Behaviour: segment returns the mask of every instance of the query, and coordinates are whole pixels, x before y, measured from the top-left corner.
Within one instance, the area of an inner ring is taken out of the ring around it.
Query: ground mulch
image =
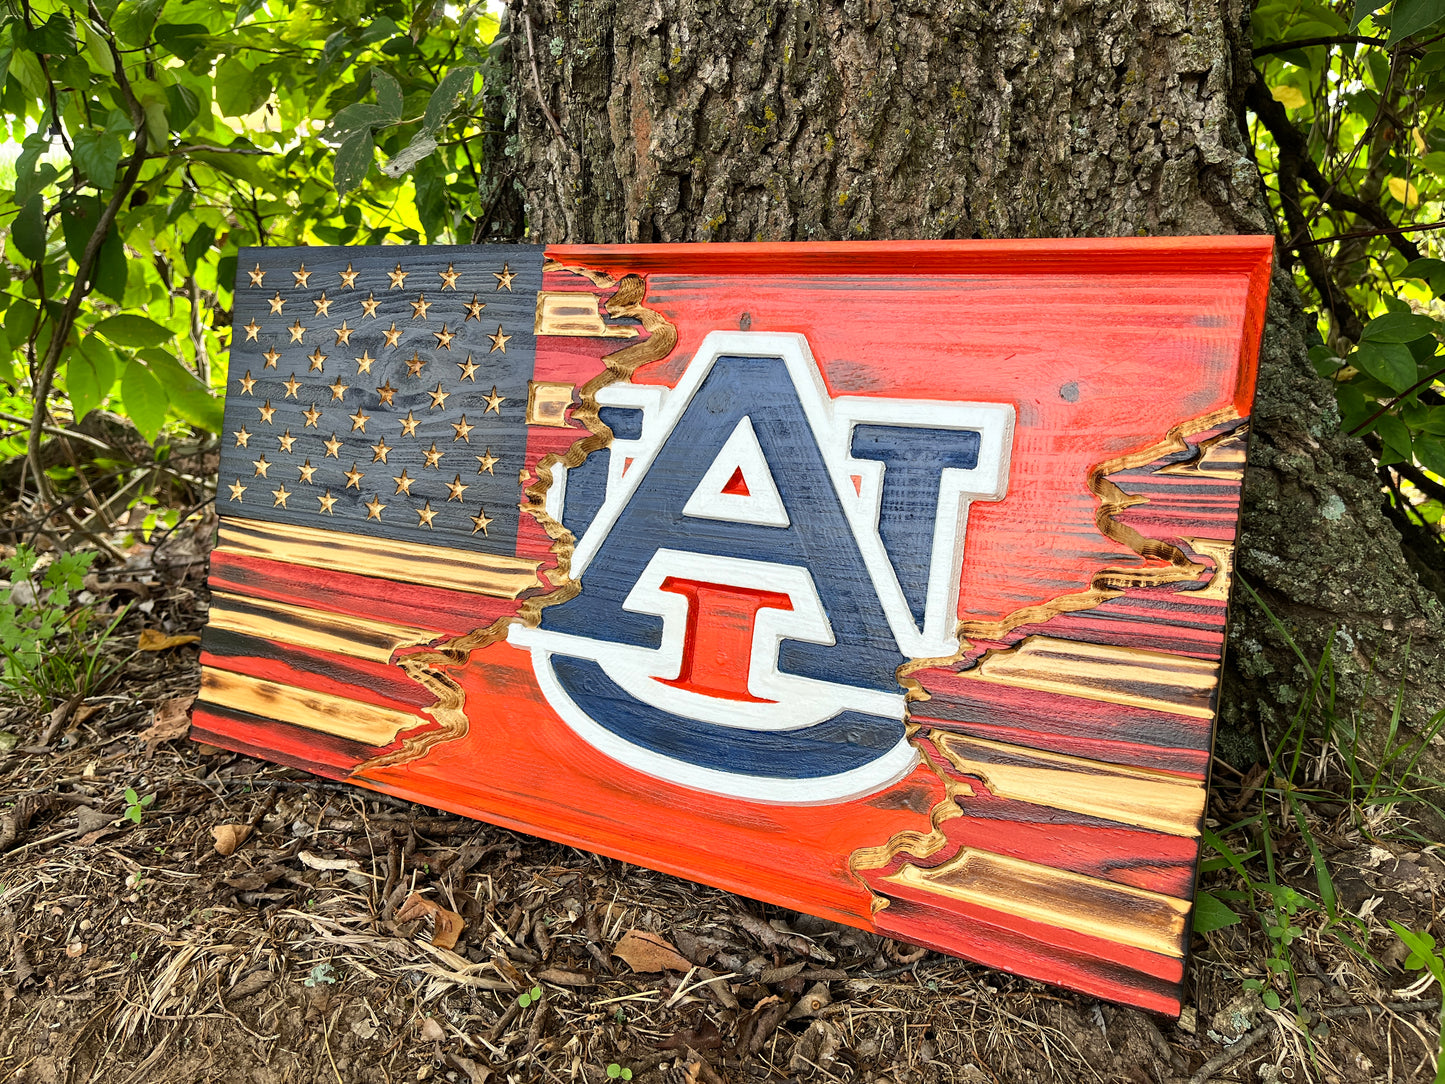
[[[160,650],[135,653],[111,688],[53,714],[11,699],[0,710],[0,791],[0,1080],[40,1084],[171,1082],[602,1082],[612,1079],[693,1084],[763,1081],[946,1082],[1416,1081],[1434,1076],[1439,990],[1418,983],[1380,920],[1387,915],[1429,929],[1445,886],[1445,866],[1428,846],[1363,838],[1343,827],[1318,832],[1343,870],[1341,903],[1365,914],[1378,966],[1343,954],[1327,931],[1308,926],[1293,950],[1304,1023],[1286,986],[1283,1009],[1269,1010],[1244,980],[1264,976],[1265,934],[1253,920],[1195,939],[1187,1012],[1177,1024],[594,855],[164,735],[199,682],[196,644],[176,641]],[[146,628],[174,641],[199,632],[206,614],[204,526],[155,550],[142,545],[92,583],[97,607],[133,603],[109,650],[130,653]],[[1249,800],[1249,775],[1217,773],[1214,814],[1229,824],[1235,803]],[[1309,855],[1284,855],[1285,875],[1313,884]],[[155,800],[126,818],[126,788]]]

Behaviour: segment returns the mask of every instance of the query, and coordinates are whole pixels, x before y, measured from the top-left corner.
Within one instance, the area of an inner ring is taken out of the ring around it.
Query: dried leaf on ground
[[[687,973],[693,965],[680,954],[673,945],[658,935],[645,930],[633,929],[626,932],[614,947],[613,954],[619,957],[636,972],[659,972],[667,970]]]
[[[356,871],[360,869],[360,863],[353,859],[328,859],[303,850],[297,854],[298,861],[309,868],[320,871]]]
[[[251,833],[251,826],[244,824],[221,824],[213,827],[211,831],[214,839],[214,850],[223,857],[230,857],[244,843]]]
[[[590,972],[552,968],[540,971],[537,975],[538,980],[564,986],[581,987],[596,985],[596,976]]]
[[[414,892],[406,900],[395,916],[396,922],[405,922],[429,916],[434,919],[434,934],[431,940],[431,945],[449,950],[454,948],[466,925],[461,916]]]
[[[189,709],[196,698],[192,695],[167,699],[156,708],[151,725],[137,736],[151,747],[161,742],[185,737],[190,729]]]
[[[658,1050],[696,1051],[721,1049],[722,1044],[722,1036],[716,1024],[711,1020],[704,1017],[695,1027],[681,1028],[656,1045]]]
[[[160,630],[146,628],[141,630],[138,640],[138,651],[158,652],[190,643],[199,642],[201,636],[194,634],[179,634],[169,635]]]
[[[438,1042],[444,1040],[446,1036],[445,1031],[441,1025],[432,1017],[428,1017],[422,1020],[420,1027],[420,1038],[424,1041],[433,1041]]]

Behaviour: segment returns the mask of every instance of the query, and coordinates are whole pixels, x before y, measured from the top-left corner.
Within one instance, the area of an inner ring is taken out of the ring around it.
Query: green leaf
[[[165,87],[167,102],[166,112],[171,129],[177,132],[183,132],[196,119],[200,111],[199,98],[192,90],[182,84],[176,83]]]
[[[111,21],[112,28],[122,43],[132,47],[141,47],[148,41],[165,0],[131,0],[117,7]]]
[[[1390,312],[1371,320],[1364,328],[1361,340],[1382,343],[1407,343],[1431,334],[1439,330],[1436,322],[1430,317],[1407,312]]]
[[[238,57],[232,56],[221,61],[216,70],[214,80],[216,104],[224,116],[238,117],[248,115],[260,107],[269,95],[270,89],[264,79],[260,78]]]
[[[1402,271],[1400,277],[1423,279],[1438,296],[1445,288],[1445,260],[1425,257],[1411,261]],[[1445,164],[1445,153],[1441,153],[1442,164]]]
[[[403,107],[403,95],[398,81],[390,74],[379,68],[374,68],[372,74],[372,82],[377,94],[377,105],[387,119],[381,123],[394,124],[401,120]]]
[[[55,13],[40,27],[30,30],[26,36],[25,47],[38,54],[59,57],[74,56],[79,51],[73,18],[65,13]]]
[[[165,420],[168,406],[168,399],[163,385],[140,360],[132,359],[126,366],[120,382],[121,399],[127,415],[147,441],[154,442]]]
[[[1391,414],[1385,414],[1376,425],[1376,431],[1380,436],[1384,446],[1384,454],[1379,458],[1382,465],[1395,462],[1409,462],[1414,458],[1410,430],[1398,416]]]
[[[140,350],[139,355],[148,365],[151,371],[163,386],[172,411],[179,417],[197,427],[214,433],[220,432],[223,422],[223,403],[209,391],[194,373],[169,352],[158,348]]]
[[[1428,28],[1445,19],[1445,8],[1436,0],[1395,0],[1392,8],[1390,20],[1390,32],[1387,45],[1392,46],[1405,38],[1412,36]]]
[[[215,228],[208,224],[202,224],[185,244],[183,252],[187,264],[193,275],[201,259],[210,252],[216,235]]]
[[[1366,16],[1370,15],[1384,6],[1388,0],[1355,0],[1354,8],[1349,25],[1349,30],[1354,30]]]
[[[1383,383],[1396,392],[1402,392],[1417,381],[1417,366],[1414,356],[1403,343],[1362,341],[1354,352],[1347,360],[1352,365]]]
[[[370,167],[374,157],[374,142],[370,129],[353,132],[345,139],[335,153],[333,162],[334,183],[338,196],[343,196],[363,180]]]
[[[95,187],[104,190],[115,186],[116,173],[122,152],[120,140],[110,133],[93,129],[82,129],[74,135],[72,160]]]
[[[131,347],[146,347],[162,345],[170,340],[174,333],[146,317],[137,314],[121,313],[106,318],[95,325],[91,330],[103,335],[117,345]]]
[[[1194,932],[1202,934],[1239,923],[1242,917],[1211,893],[1202,891],[1197,894],[1192,920]]]
[[[21,254],[32,261],[41,261],[45,255],[46,241],[46,227],[43,200],[40,194],[36,193],[29,198],[15,217],[12,228],[12,238]]]
[[[1445,478],[1445,439],[1432,435],[1417,433],[1413,441],[1415,458],[1427,470],[1441,478]]]
[[[114,384],[116,372],[116,360],[113,351],[94,335],[82,337],[78,350],[70,352],[67,366],[66,387],[76,422],[92,410],[101,406]]]
[[[429,99],[422,124],[422,130],[434,138],[455,109],[461,97],[470,93],[475,71],[474,67],[467,66],[452,69],[443,78]]]
[[[184,60],[189,61],[205,46],[210,36],[210,31],[207,26],[197,23],[177,23],[158,26],[154,33],[155,40],[172,53]]]

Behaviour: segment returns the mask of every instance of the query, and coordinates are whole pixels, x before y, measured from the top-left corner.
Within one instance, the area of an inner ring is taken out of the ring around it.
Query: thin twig
[[[544,98],[541,86],[538,68],[535,55],[532,24],[525,0],[523,1],[522,12],[526,33],[527,44],[534,90],[539,104],[549,125],[557,137],[565,138],[560,126]]]

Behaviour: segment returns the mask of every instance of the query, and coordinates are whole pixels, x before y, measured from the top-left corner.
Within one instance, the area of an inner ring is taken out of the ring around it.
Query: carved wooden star
[[[488,336],[492,344],[490,352],[495,352],[499,350],[504,353],[506,352],[506,345],[510,340],[511,336],[504,334],[500,324],[496,334]]]
[[[400,263],[398,263],[395,270],[391,272],[387,272],[390,282],[389,289],[394,288],[404,288],[404,281],[410,272],[403,271]]]
[[[473,362],[471,353],[469,353],[464,363],[457,363],[458,367],[461,371],[459,379],[471,380],[475,384],[474,375],[479,366]]]
[[[461,482],[460,474],[458,473],[452,483],[447,483],[447,487],[449,491],[448,501],[454,500],[461,501],[464,492],[469,486]]]
[[[272,345],[262,356],[266,359],[266,368],[272,368],[276,367],[276,363],[281,355]]]
[[[406,364],[408,368],[408,375],[414,377],[420,375],[427,361],[419,357],[419,353],[414,352],[413,357],[407,360]]]
[[[267,472],[271,464],[267,461],[263,452],[256,461],[252,461],[255,468],[255,476],[267,477]]]
[[[324,496],[318,496],[319,506],[318,511],[330,515],[334,515],[333,507],[337,500],[327,490]]]
[[[322,415],[322,412],[318,410],[314,401],[308,410],[303,412],[306,427],[317,427],[317,423]]]
[[[239,430],[234,432],[235,442],[235,447],[247,447],[250,434],[244,427]]]
[[[505,289],[512,291],[512,282],[515,277],[515,273],[511,272],[508,264],[504,263],[503,272],[493,272],[498,281],[497,290]]]
[[[371,367],[376,359],[371,356],[367,350],[364,350],[363,355],[353,359],[357,365],[357,375],[368,374],[371,372]]]
[[[373,453],[373,458],[372,462],[380,461],[386,464],[388,454],[393,448],[385,444],[384,436],[379,438],[377,443],[370,446]]]
[[[323,291],[319,298],[313,299],[313,303],[316,309],[315,315],[322,316],[329,316],[329,309],[332,303]]]
[[[336,336],[336,344],[340,344],[349,345],[349,339],[354,329],[350,329],[346,321],[343,321],[342,325],[333,329]]]
[[[271,492],[275,499],[273,507],[277,506],[286,507],[287,500],[291,494],[285,487],[284,483],[280,483],[278,489]]]
[[[352,468],[343,474],[347,479],[347,488],[360,488],[359,484],[365,474],[358,470],[354,461]]]
[[[484,471],[490,474],[494,475],[494,466],[499,461],[497,457],[493,456],[488,447],[484,455],[474,457],[479,461],[478,474]]]
[[[453,264],[449,263],[447,270],[443,272],[438,272],[443,283],[442,290],[449,289],[455,290],[455,284],[460,275],[454,271]]]
[[[380,303],[374,297],[374,291],[369,294],[368,298],[360,302],[365,317],[375,318],[377,309]]]
[[[456,434],[453,441],[465,441],[469,443],[469,433],[476,427],[467,423],[464,413],[459,422],[454,423],[450,423],[454,429]]]
[[[254,386],[256,382],[251,376],[249,369],[242,378],[238,378],[241,386],[242,393],[248,395],[252,395]]]
[[[505,397],[500,396],[497,392],[496,386],[494,385],[489,396],[484,397],[487,404],[486,411],[494,412],[500,414],[499,408],[501,403],[505,401]]]
[[[233,483],[229,485],[230,493],[230,500],[238,502],[242,502],[242,495],[248,487],[242,485],[237,478]]]
[[[449,397],[450,393],[444,391],[440,380],[436,388],[428,393],[431,398],[431,403],[428,409],[444,408],[445,400]]]
[[[311,272],[306,270],[304,263],[302,263],[298,271],[292,272],[295,280],[295,286],[303,288],[308,287],[308,282]]]
[[[256,263],[255,267],[248,272],[251,286],[262,286],[266,272],[262,270],[260,264]]]
[[[292,398],[298,397],[295,394],[301,385],[293,373],[289,377],[287,381],[283,382],[283,385],[287,390],[285,397]]]
[[[403,469],[400,475],[392,479],[396,484],[395,493],[399,494],[403,493],[409,496],[411,486],[416,480],[408,476],[406,469]]]
[[[440,332],[433,333],[438,340],[438,344],[437,348],[443,348],[449,350],[451,341],[456,337],[455,333],[450,333],[445,324]]]
[[[359,431],[365,434],[365,424],[370,420],[370,416],[364,414],[360,406],[355,414],[348,416],[352,422],[352,432]]]
[[[426,320],[428,308],[433,304],[425,300],[424,294],[419,294],[418,299],[412,302],[413,312],[413,320],[419,319]]]
[[[293,325],[287,329],[291,336],[291,342],[300,342],[306,329],[300,323],[298,318]]]
[[[383,331],[386,346],[394,348],[398,346],[402,331],[396,327],[395,321],[392,321],[390,329]]]
[[[350,262],[346,270],[339,272],[339,274],[343,288],[354,288],[354,284],[359,273],[354,271]]]
[[[376,388],[380,403],[384,405],[391,405],[395,394],[398,389],[392,386],[388,379],[383,386]]]
[[[486,537],[487,533],[487,528],[492,521],[492,519],[486,516],[483,508],[479,507],[479,511],[477,515],[469,517],[474,525],[472,534],[475,534],[479,529]]]
[[[380,521],[382,512],[386,506],[380,502],[378,498],[373,496],[372,500],[366,504],[368,511],[368,521],[373,519]]]
[[[248,324],[243,326],[243,329],[246,333],[246,341],[256,340],[260,329],[260,325],[253,318]]]
[[[317,346],[312,355],[307,356],[310,363],[309,371],[324,371],[324,363],[329,356],[323,354]]]
[[[432,522],[437,513],[430,509],[429,501],[427,501],[422,509],[418,509],[417,512],[419,519],[418,527],[424,526],[432,530]]]
[[[272,420],[275,410],[267,399],[258,409],[262,421],[267,424],[273,424]]]
[[[466,304],[467,314],[464,321],[474,319],[480,321],[480,316],[482,311],[487,305],[478,300],[478,295],[474,294],[471,302]]]
[[[326,449],[326,457],[339,458],[338,452],[341,447],[343,442],[336,438],[334,432],[329,439],[323,442]]]
[[[419,424],[419,420],[414,418],[413,412],[409,410],[408,414],[405,418],[401,420],[403,435],[408,436],[414,436],[416,428]]]
[[[298,481],[308,483],[312,483],[316,468],[311,465],[308,458],[298,469],[299,474]]]
[[[350,386],[343,383],[338,376],[334,382],[327,387],[332,391],[333,401],[342,399],[345,392]]]
[[[278,438],[279,450],[288,453],[292,450],[296,438],[292,437],[288,429]]]
[[[278,291],[274,297],[269,300],[271,314],[281,314],[286,301]]]
[[[439,464],[444,454],[437,449],[435,442],[433,442],[430,449],[423,452],[425,462],[423,466],[439,469]]]

